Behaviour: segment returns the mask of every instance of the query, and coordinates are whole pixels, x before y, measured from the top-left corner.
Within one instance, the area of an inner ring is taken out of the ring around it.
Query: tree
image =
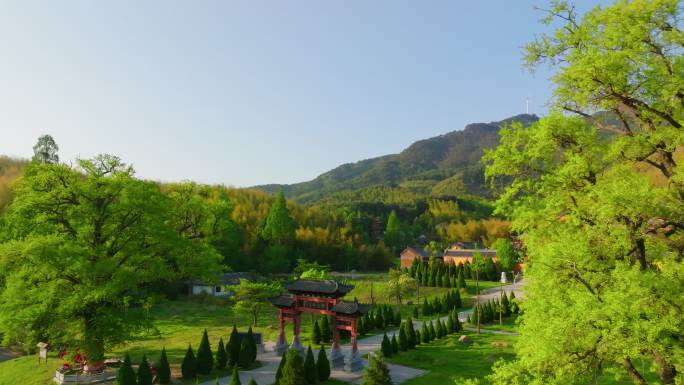
[[[150,367],[149,362],[144,354],[143,357],[139,365],[137,375],[137,385],[152,385],[153,377],[152,371]]]
[[[276,372],[275,378],[274,385],[278,385],[280,384],[280,380],[282,377],[283,368],[284,368],[286,362],[287,356],[286,351],[286,353],[282,355],[279,365]]]
[[[428,325],[428,329],[430,334],[430,341],[431,341],[435,340],[437,336],[436,333],[434,325],[434,322],[431,320]]]
[[[419,314],[418,316],[418,308],[415,306],[414,305],[412,312],[412,317],[417,318],[418,318]]]
[[[241,338],[239,357],[238,355],[238,365],[242,368],[248,368],[252,363],[252,345],[246,335]]]
[[[124,360],[117,372],[116,385],[137,385],[136,377],[135,373],[131,365],[130,357],[128,353],[125,354]]]
[[[393,334],[393,335],[390,342],[391,342],[392,354],[397,354],[399,351],[399,346],[395,334]]]
[[[661,1],[621,1],[595,8],[582,17],[568,2],[553,3],[545,22],[558,22],[557,29],[527,46],[527,60],[530,65],[549,63],[555,68],[553,111],[566,110],[581,117],[553,114],[528,127],[514,125],[502,131],[499,146],[485,155],[486,177],[491,181],[506,179],[507,184],[496,204],[498,212],[511,218],[513,228],[522,234],[528,254],[535,256],[525,274],[530,278],[525,288],[524,312],[516,361],[498,365],[492,379],[497,383],[587,384],[605,371],[622,373],[636,384],[647,384],[644,371],[635,361],[652,362],[662,384],[681,382],[682,334],[684,319],[681,315],[683,286],[682,229],[678,224],[684,209],[681,162],[675,154],[682,147],[682,118],[684,112],[681,63],[681,2],[665,0]]]
[[[458,276],[457,287],[459,290],[462,289],[466,289],[466,283],[465,279],[464,272],[465,269],[459,269]]]
[[[248,385],[258,385],[254,378],[253,378],[249,381]]]
[[[165,348],[163,348],[161,354],[158,366],[157,367],[157,382],[160,384],[169,384],[171,380],[171,376],[170,367],[168,360],[167,355]]]
[[[238,333],[236,326],[234,325],[229,337],[228,346],[228,362],[229,366],[234,366],[239,365],[239,359],[241,347],[241,339]]]
[[[451,334],[452,333],[455,331],[455,327],[453,319],[453,315],[454,314],[450,313],[447,320],[446,326],[446,330],[447,334]]]
[[[33,159],[34,163],[35,162],[46,164],[56,164],[60,161],[57,153],[59,148],[53,138],[49,135],[43,135],[38,138],[37,144],[33,147],[34,154]]]
[[[78,168],[60,164],[48,165],[35,162],[28,166],[23,177],[15,186],[16,197],[3,218],[3,227],[10,239],[0,244],[0,269],[4,281],[0,294],[0,329],[4,331],[5,338],[30,343],[40,338],[49,338],[51,342],[80,347],[92,363],[103,359],[105,349],[129,340],[150,325],[150,317],[140,317],[138,312],[126,310],[128,305],[141,305],[158,286],[191,277],[209,277],[217,267],[220,257],[214,248],[203,238],[190,239],[185,232],[178,232],[174,225],[175,203],[162,193],[158,184],[135,179],[133,170],[114,156],[102,155],[90,160],[78,160]],[[31,301],[22,300],[26,293],[31,293]]]
[[[388,368],[385,365],[381,356],[379,355],[371,354],[369,357],[369,366],[365,370],[362,385],[392,385],[391,377],[390,377]]]
[[[293,349],[287,350],[285,363],[282,370],[282,375],[279,381],[279,385],[303,385],[307,382],[305,374],[303,361],[298,352]]]
[[[328,380],[330,376],[331,372],[330,364],[323,346],[320,348],[316,362],[317,377],[319,381],[324,382]]]
[[[497,259],[497,262],[501,270],[501,271],[508,272],[512,271],[518,259],[518,255],[513,244],[509,238],[500,238],[495,243],[495,247]]]
[[[213,367],[213,356],[209,342],[208,337],[207,330],[205,329],[199,346],[197,352],[197,372],[200,374],[209,374]]]
[[[258,317],[265,307],[271,306],[269,299],[279,294],[281,290],[280,286],[277,282],[269,283],[252,282],[246,279],[240,279],[240,283],[230,288],[234,291],[233,299],[236,301],[235,306],[235,311],[251,314],[254,327],[258,322]]]
[[[332,339],[332,332],[329,320],[327,316],[323,315],[321,318],[321,338],[322,342],[326,343],[330,343]]]
[[[228,355],[225,349],[225,346],[222,338],[220,338],[217,349],[216,358],[216,368],[219,369],[225,369],[228,361]]]
[[[310,344],[307,349],[306,356],[304,362],[304,371],[306,383],[311,384],[315,384],[317,381],[317,370],[315,361],[313,353]]]
[[[232,375],[230,385],[241,385],[241,383],[239,375],[238,366],[234,366]]]
[[[256,362],[257,354],[257,349],[256,340],[255,340],[253,331],[251,326],[250,326],[247,333],[246,338],[248,342],[249,349],[250,365]]]
[[[191,379],[196,377],[197,371],[197,362],[193,351],[190,345],[189,345],[185,355],[182,362],[181,367],[182,378],[187,379]]]
[[[408,346],[410,349],[414,349],[416,345],[420,343],[420,338],[417,338],[416,332],[414,328],[413,321],[411,317],[409,317],[405,323],[406,327],[406,332],[407,336]]]
[[[389,357],[392,355],[392,348],[390,340],[388,338],[386,332],[383,336],[381,344],[381,350],[384,356]]]
[[[403,304],[402,299],[416,292],[417,288],[417,282],[408,274],[395,269],[390,269],[389,276],[387,282],[386,291],[388,298],[396,300],[399,305]]]
[[[318,320],[317,319],[314,323],[311,334],[311,342],[315,344],[320,345],[322,341],[321,332],[321,330],[319,326]]]
[[[398,346],[400,351],[407,351],[409,346],[408,343],[408,339],[406,333],[406,329],[405,325],[402,324],[399,330]]]
[[[476,304],[479,304],[479,287],[480,273],[484,270],[486,266],[486,262],[483,256],[479,252],[475,252],[471,261],[470,266],[471,270],[475,273],[476,285],[476,298],[475,300]],[[477,325],[477,333],[480,334],[480,322],[482,318],[481,309],[479,305],[475,307],[477,314],[476,313]]]
[[[431,339],[430,336],[430,332],[427,325],[425,321],[423,321],[420,332],[421,336],[421,342],[424,343],[429,343]]]
[[[278,192],[278,193],[266,219],[265,225],[262,231],[262,237],[273,245],[286,246],[290,246],[295,240],[296,224],[292,218],[282,191]]]
[[[385,244],[391,248],[396,251],[398,249],[404,246],[404,235],[401,224],[399,220],[395,211],[392,211],[389,216],[387,222],[384,239]]]

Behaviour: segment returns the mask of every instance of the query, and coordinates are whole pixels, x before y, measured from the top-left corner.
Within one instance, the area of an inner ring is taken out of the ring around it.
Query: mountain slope
[[[498,144],[498,132],[501,127],[516,121],[527,125],[539,119],[534,115],[522,114],[497,122],[469,124],[463,129],[413,143],[399,154],[393,154],[342,165],[321,175],[310,181],[287,185],[274,184],[257,186],[255,188],[272,193],[282,189],[287,196],[303,203],[315,203],[323,200],[336,193],[347,191],[355,191],[380,186],[395,186],[417,188],[428,195],[452,195],[456,194],[487,195],[488,191],[484,188],[483,169],[479,161],[485,149],[492,148]]]

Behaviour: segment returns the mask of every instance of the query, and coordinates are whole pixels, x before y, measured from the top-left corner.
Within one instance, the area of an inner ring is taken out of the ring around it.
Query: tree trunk
[[[660,378],[663,384],[670,385],[674,385],[674,382],[677,372],[674,365],[670,364],[664,356],[657,351],[653,351],[653,355],[656,363],[660,369]]]
[[[628,357],[626,358],[625,358],[623,363],[626,370],[634,383],[640,385],[648,385],[647,383],[640,373],[637,371],[629,357]]]

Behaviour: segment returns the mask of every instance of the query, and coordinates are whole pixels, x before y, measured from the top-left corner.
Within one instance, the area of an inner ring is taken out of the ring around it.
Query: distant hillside
[[[11,186],[16,179],[22,175],[25,168],[28,163],[28,161],[24,159],[18,159],[0,155],[0,212],[2,212],[12,198]]]
[[[521,114],[498,122],[469,124],[463,129],[413,143],[399,154],[393,154],[342,165],[321,175],[310,181],[287,185],[274,184],[257,186],[254,188],[271,193],[282,190],[288,197],[304,203],[315,203],[327,200],[338,193],[371,189],[378,186],[395,187],[421,195],[440,196],[452,196],[465,195],[488,196],[490,191],[484,187],[483,167],[479,162],[484,150],[495,147],[499,139],[498,133],[501,127],[514,122],[518,122],[527,125],[539,120],[536,115]]]

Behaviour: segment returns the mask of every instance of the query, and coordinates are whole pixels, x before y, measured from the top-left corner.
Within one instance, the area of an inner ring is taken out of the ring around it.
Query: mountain
[[[398,154],[392,154],[345,164],[322,174],[310,181],[287,185],[273,184],[256,186],[253,188],[272,193],[282,190],[286,196],[302,203],[320,203],[339,193],[357,192],[382,186],[402,189],[420,194],[437,196],[448,195],[463,195],[488,196],[489,190],[484,186],[483,167],[479,161],[485,149],[493,148],[498,144],[500,128],[514,122],[528,125],[538,120],[537,115],[521,114],[501,121],[469,124],[464,129],[416,142]]]

